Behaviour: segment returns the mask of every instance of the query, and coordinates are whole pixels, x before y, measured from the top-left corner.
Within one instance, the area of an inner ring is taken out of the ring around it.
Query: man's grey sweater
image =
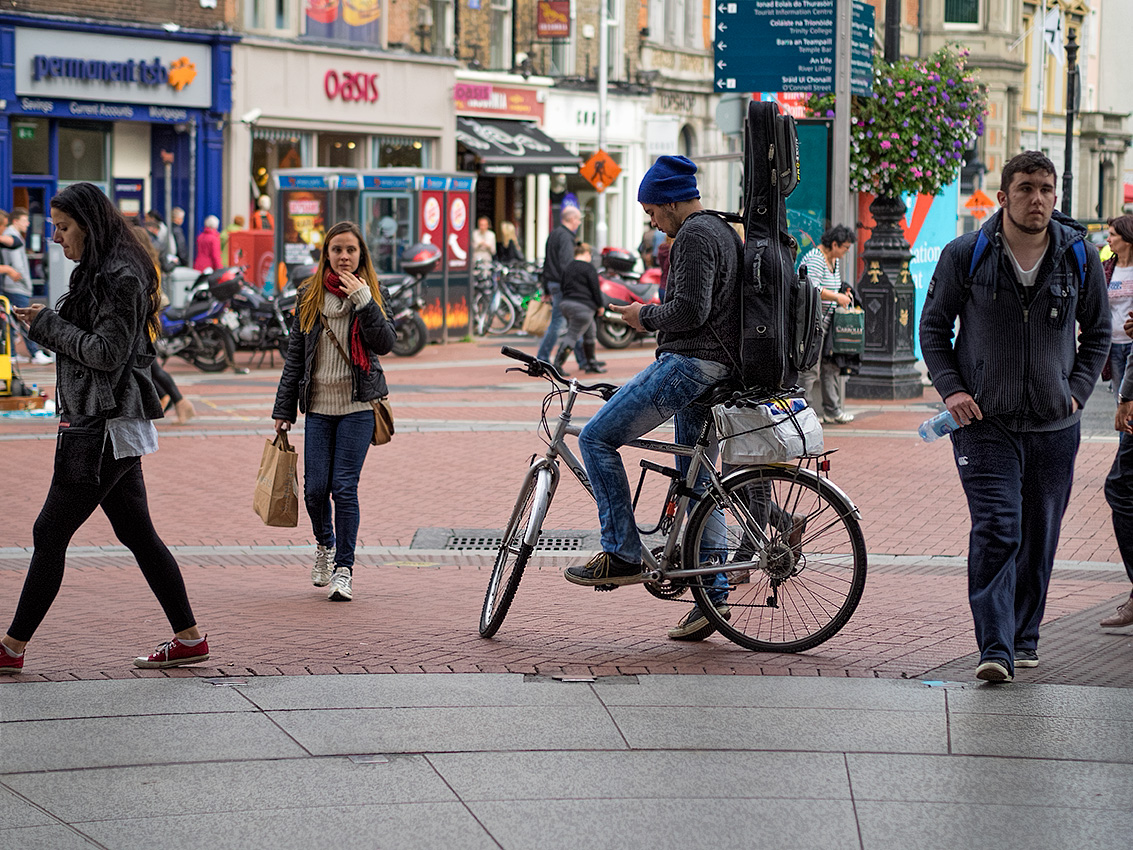
[[[735,370],[738,365],[740,345],[739,294],[737,283],[739,256],[742,244],[736,232],[718,216],[708,213],[695,213],[684,220],[671,247],[670,268],[664,304],[643,306],[639,317],[645,328],[658,333],[658,353],[671,352],[725,364]]]

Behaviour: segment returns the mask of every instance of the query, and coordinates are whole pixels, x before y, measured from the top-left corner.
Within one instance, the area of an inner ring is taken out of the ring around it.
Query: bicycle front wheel
[[[701,500],[689,518],[682,549],[683,564],[722,563],[727,578],[728,600],[711,604],[710,599],[720,595],[707,576],[692,585],[699,609],[724,636],[749,650],[771,652],[801,652],[821,644],[837,633],[852,616],[861,598],[866,578],[866,549],[859,522],[851,509],[826,481],[808,469],[758,466],[726,477],[723,505],[710,498]]]
[[[498,630],[507,614],[516,593],[524,570],[537,542],[554,488],[554,476],[548,467],[532,467],[525,479],[499,546],[484,600],[478,631],[483,638],[492,637]]]

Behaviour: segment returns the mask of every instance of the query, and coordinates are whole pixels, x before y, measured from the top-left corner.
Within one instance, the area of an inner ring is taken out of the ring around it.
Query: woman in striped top
[[[827,230],[822,236],[819,244],[805,255],[799,264],[807,267],[809,279],[819,287],[826,311],[823,324],[824,334],[829,332],[835,306],[849,306],[852,299],[843,291],[842,260],[855,240],[854,232],[844,225],[838,225]],[[800,374],[799,381],[810,406],[829,424],[846,424],[853,421],[853,415],[844,411],[842,405],[840,371],[838,364],[827,354],[826,340],[823,339],[821,362],[811,369]],[[814,392],[816,382],[820,387],[820,395]]]
[[[345,602],[352,599],[352,573],[360,515],[358,481],[374,429],[373,401],[389,394],[379,356],[390,351],[397,336],[384,307],[387,300],[380,288],[362,232],[354,222],[339,222],[327,232],[321,259],[314,275],[301,285],[284,366],[272,414],[277,432],[287,431],[297,418],[297,408],[305,414],[304,465],[304,498],[318,547],[310,579],[316,588],[329,586],[328,599]]]

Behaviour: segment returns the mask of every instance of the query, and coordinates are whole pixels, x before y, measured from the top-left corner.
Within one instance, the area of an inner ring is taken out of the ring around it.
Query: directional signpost
[[[723,0],[717,4],[714,87],[715,91],[829,92],[835,89],[835,0]],[[854,7],[852,82],[854,94],[869,94],[872,90],[873,5],[861,0],[855,0]]]

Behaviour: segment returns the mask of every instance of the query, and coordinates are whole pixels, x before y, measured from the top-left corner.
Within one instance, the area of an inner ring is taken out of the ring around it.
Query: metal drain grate
[[[502,544],[503,540],[502,536],[478,535],[449,535],[444,548],[448,550],[483,551],[497,551]],[[536,551],[581,551],[584,547],[584,538],[580,536],[541,536],[536,545]]]

